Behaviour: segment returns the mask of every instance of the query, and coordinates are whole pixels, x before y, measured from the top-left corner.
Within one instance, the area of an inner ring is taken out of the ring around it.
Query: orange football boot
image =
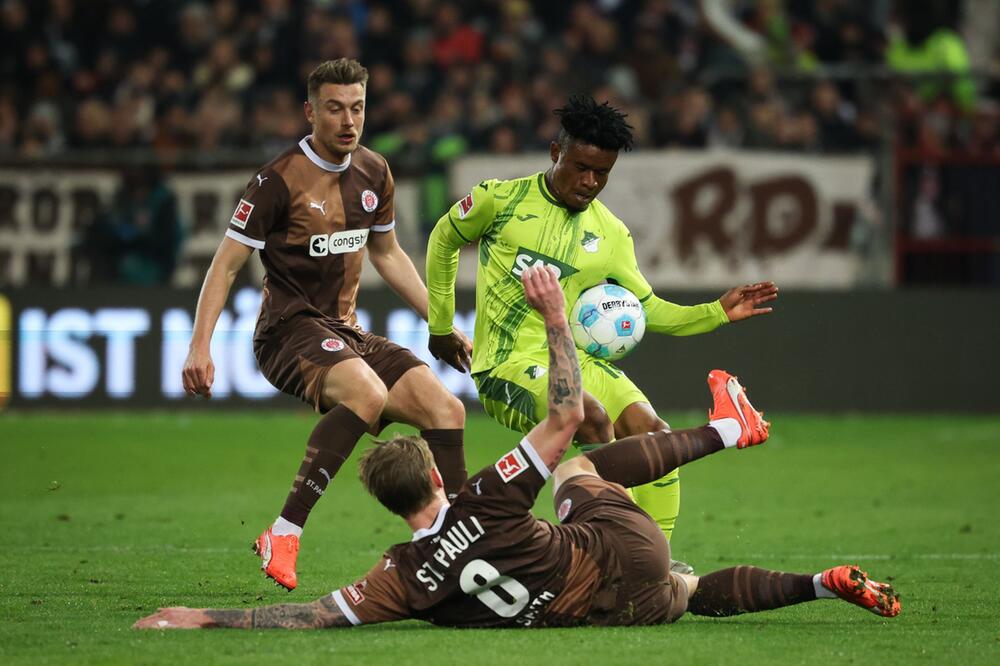
[[[707,379],[714,402],[714,409],[709,411],[708,418],[712,420],[726,418],[734,418],[740,423],[742,432],[737,442],[737,448],[744,448],[761,444],[767,440],[770,423],[763,419],[763,412],[758,412],[748,400],[745,389],[739,383],[736,377],[723,370],[716,369],[710,372]]]
[[[296,561],[299,548],[299,537],[292,535],[281,536],[273,534],[271,526],[261,536],[256,539],[253,545],[254,552],[262,558],[261,569],[278,584],[290,591],[297,587]]]
[[[865,572],[855,565],[844,565],[828,569],[823,572],[821,580],[823,586],[836,594],[840,598],[884,617],[895,617],[901,612],[901,604],[898,595],[889,584],[871,580]]]

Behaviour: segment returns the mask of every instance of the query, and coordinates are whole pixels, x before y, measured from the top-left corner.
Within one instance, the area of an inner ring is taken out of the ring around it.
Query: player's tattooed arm
[[[565,321],[560,325],[548,325],[546,331],[549,350],[549,383],[548,390],[550,411],[563,409],[564,405],[573,408],[577,403],[582,403],[582,383],[579,364],[575,351],[575,346]]]
[[[311,603],[295,604],[279,604],[246,610],[249,615],[249,628],[315,629],[342,626],[350,626],[350,622],[343,614],[329,595]],[[233,621],[239,623],[245,622],[244,618],[227,615],[233,611],[211,611],[210,615],[216,614],[212,619],[219,622]],[[217,626],[233,626],[222,624]]]
[[[526,300],[543,318],[549,350],[548,412],[546,418],[528,434],[528,439],[551,470],[558,465],[569,446],[573,435],[583,419],[583,398],[581,373],[575,347],[565,313],[565,299],[557,277],[546,267],[531,267],[522,274]]]
[[[248,609],[197,609],[178,607],[161,609],[156,613],[141,619],[133,627],[141,629],[237,628],[242,629],[271,628],[308,629],[352,626],[350,622],[328,595],[311,603],[295,604],[280,604]]]

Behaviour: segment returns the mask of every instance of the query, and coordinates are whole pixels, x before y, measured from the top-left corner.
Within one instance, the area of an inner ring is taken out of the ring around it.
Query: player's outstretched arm
[[[156,613],[138,620],[132,627],[138,629],[177,629],[222,628],[257,629],[265,628],[312,629],[353,626],[340,610],[329,594],[311,603],[289,604],[280,604],[247,609],[196,609],[184,607],[162,608]]]
[[[203,283],[196,310],[194,328],[188,354],[182,370],[183,387],[188,394],[211,397],[211,388],[214,381],[214,366],[210,352],[210,342],[216,324],[227,299],[232,285],[237,275],[253,252],[253,248],[226,237],[222,241],[214,256]]]
[[[522,276],[526,300],[542,317],[545,325],[549,352],[548,412],[546,417],[528,433],[527,438],[549,469],[554,470],[569,447],[573,436],[584,419],[581,372],[574,342],[566,319],[564,294],[556,276],[548,267],[536,266],[525,270]]]

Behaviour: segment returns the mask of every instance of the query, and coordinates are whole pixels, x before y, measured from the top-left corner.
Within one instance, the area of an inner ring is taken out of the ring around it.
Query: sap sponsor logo
[[[136,387],[136,341],[150,333],[150,315],[144,308],[102,308],[91,312],[81,308],[64,308],[48,314],[42,308],[27,308],[20,313],[19,321],[18,384],[21,397],[31,399],[49,395],[61,398],[79,398],[89,396],[97,390],[103,375],[105,392],[112,398],[123,399],[132,396]]]
[[[366,245],[369,234],[369,229],[361,229],[357,230],[350,230],[328,234],[320,234],[311,236],[309,243],[309,256],[318,257],[355,252],[359,251]]]
[[[364,211],[370,213],[375,211],[378,206],[379,200],[377,195],[371,189],[366,189],[361,196],[362,207]]]
[[[439,570],[447,570],[458,557],[485,534],[485,530],[475,516],[470,515],[467,519],[460,519],[444,533],[435,538],[438,547],[432,555],[430,560],[424,562],[416,572],[416,579],[424,584],[429,592],[433,592],[438,589],[438,582],[444,580],[444,574]]]
[[[255,205],[241,198],[231,219],[230,223],[242,229],[245,229]]]
[[[570,276],[578,272],[578,269],[551,257],[533,251],[523,247],[519,247],[510,273],[516,278],[520,279],[521,275],[527,268],[537,265],[547,266],[554,270],[557,278],[560,279]]]
[[[321,347],[324,351],[331,352],[335,352],[343,350],[345,347],[345,343],[341,340],[334,338],[327,338],[321,342]]]
[[[508,483],[527,469],[528,465],[524,456],[519,449],[514,449],[504,456],[495,464],[495,468],[504,483]]]

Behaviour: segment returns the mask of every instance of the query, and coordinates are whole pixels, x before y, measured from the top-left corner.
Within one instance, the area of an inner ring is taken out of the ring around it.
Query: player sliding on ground
[[[735,377],[716,369],[707,377],[714,403],[707,426],[688,430],[654,432],[626,438],[560,464],[583,417],[581,373],[564,310],[563,292],[549,268],[535,267],[522,275],[527,302],[543,317],[549,349],[548,414],[515,449],[471,478],[451,504],[427,445],[417,436],[397,437],[368,451],[360,465],[361,482],[384,506],[404,519],[413,530],[413,541],[391,547],[365,577],[309,604],[283,604],[246,609],[167,608],[136,622],[136,628],[313,628],[347,626],[417,618],[439,625],[461,627],[525,627],[589,625],[640,625],[673,622],[687,611],[698,615],[723,616],[773,609],[826,597],[843,599],[883,616],[896,616],[900,610],[899,598],[888,585],[872,581],[855,566],[838,566],[816,574],[790,574],[741,565],[698,577],[669,571],[669,546],[657,524],[630,499],[623,488],[658,478],[677,467],[722,450],[763,444],[770,426],[752,406]],[[533,518],[530,509],[549,476],[553,477],[559,526]]]

